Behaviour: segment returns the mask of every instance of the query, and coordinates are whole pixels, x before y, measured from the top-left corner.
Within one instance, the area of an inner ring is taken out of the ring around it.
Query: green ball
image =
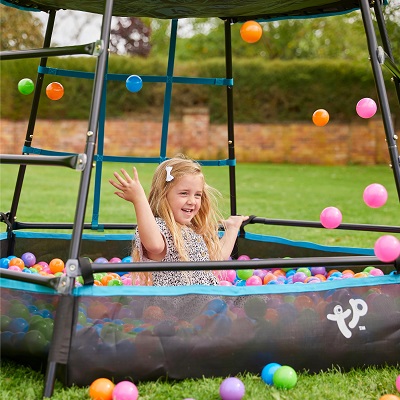
[[[297,381],[297,376],[296,372],[292,367],[288,366],[282,366],[276,370],[273,376],[273,383],[277,388],[286,389],[290,389],[294,387],[296,385]]]
[[[32,80],[28,78],[23,78],[25,79],[21,79],[18,84],[18,89],[21,94],[27,95],[31,94],[34,90],[34,84]]]
[[[298,268],[297,271],[298,272],[302,272],[309,277],[311,276],[311,272],[309,268],[305,267],[300,267],[302,268]]]
[[[252,276],[253,274],[253,270],[251,269],[247,269],[249,270],[237,270],[237,276],[242,280],[246,280]]]

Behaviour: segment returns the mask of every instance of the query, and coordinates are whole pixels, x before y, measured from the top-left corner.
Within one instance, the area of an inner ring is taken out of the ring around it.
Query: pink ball
[[[236,271],[234,270],[227,270],[226,273],[226,280],[230,282],[231,282],[235,281],[236,277]]]
[[[388,196],[388,194],[386,188],[382,185],[377,183],[373,183],[373,184],[368,185],[365,189],[363,193],[363,199],[367,206],[371,207],[372,208],[378,208],[382,206],[386,203]]]
[[[378,268],[376,268],[372,269],[369,273],[370,275],[375,276],[383,276],[384,274],[382,270]]]
[[[395,260],[399,257],[400,253],[400,241],[395,237],[391,235],[382,235],[375,243],[374,248],[374,252],[377,258],[383,262],[391,262]]]
[[[220,286],[234,286],[231,284],[233,283],[225,280],[223,280],[219,282]]]
[[[115,386],[112,392],[112,400],[137,400],[139,395],[136,385],[129,381],[122,381],[115,385]]]
[[[255,275],[252,276],[246,280],[246,286],[258,286],[263,284],[262,280],[259,276]]]
[[[377,110],[377,106],[374,100],[370,98],[363,98],[357,103],[356,107],[356,111],[358,115],[362,118],[366,119],[370,118],[375,115],[375,114]]]
[[[400,392],[400,375],[398,375],[396,379],[396,387],[399,392]]]
[[[320,217],[320,221],[323,226],[328,229],[332,229],[336,228],[341,224],[342,220],[342,215],[340,211],[340,210],[335,207],[327,207],[321,212]]]
[[[247,261],[251,259],[248,255],[240,255],[237,260],[239,261],[243,261],[243,260]]]

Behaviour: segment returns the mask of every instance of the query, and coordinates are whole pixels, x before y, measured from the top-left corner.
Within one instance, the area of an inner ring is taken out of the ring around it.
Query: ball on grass
[[[297,381],[297,374],[295,370],[291,367],[289,366],[282,366],[276,370],[273,376],[273,384],[278,388],[286,389],[290,389],[294,387],[296,385]]]
[[[276,370],[281,367],[281,365],[277,363],[270,363],[265,366],[264,367],[261,373],[261,377],[264,382],[268,385],[273,385],[273,377]]]
[[[101,378],[97,379],[90,385],[89,390],[89,395],[92,400],[113,400],[112,394],[115,386],[113,382],[110,380],[106,378]]]
[[[235,377],[225,378],[221,384],[219,390],[220,396],[222,400],[241,400],[245,393],[245,387],[242,381]]]

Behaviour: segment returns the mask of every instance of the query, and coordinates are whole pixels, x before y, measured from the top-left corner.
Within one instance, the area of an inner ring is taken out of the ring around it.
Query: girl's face
[[[204,178],[202,174],[192,174],[188,175],[184,175],[178,179],[174,186],[168,191],[166,198],[170,206],[176,222],[182,225],[189,225],[191,221],[198,212],[201,206],[204,184]]]

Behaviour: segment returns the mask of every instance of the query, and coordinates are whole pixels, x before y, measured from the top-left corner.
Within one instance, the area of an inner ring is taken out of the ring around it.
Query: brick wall
[[[324,127],[317,127],[311,123],[265,124],[235,124],[235,148],[237,160],[241,162],[260,162],[335,165],[358,164],[369,165],[390,163],[382,121],[378,117],[368,120],[362,120],[356,124],[340,124],[332,121]],[[181,119],[170,121],[169,128],[167,156],[172,156],[178,152],[182,152],[194,158],[204,159],[227,158],[227,125],[210,124],[208,110],[195,108],[183,110]],[[105,126],[104,152],[108,155],[151,156],[158,156],[162,131],[161,119],[157,121],[142,117],[134,119],[125,119],[107,120]],[[32,146],[47,149],[79,153],[84,151],[86,138],[87,121],[75,120],[57,121],[37,120]],[[27,121],[18,121],[0,120],[1,153],[20,154],[25,140]]]

